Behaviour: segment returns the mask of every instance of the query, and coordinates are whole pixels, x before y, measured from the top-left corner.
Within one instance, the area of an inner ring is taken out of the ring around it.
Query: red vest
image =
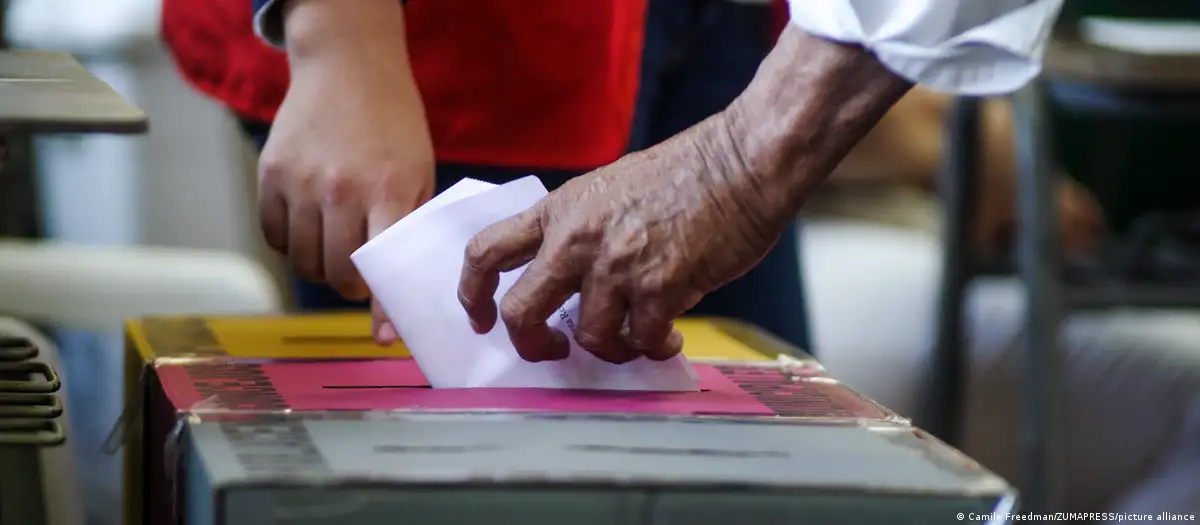
[[[416,0],[405,7],[409,45],[414,74],[424,100],[438,161],[519,167],[582,169],[603,165],[619,157],[626,148],[634,110],[644,23],[645,0]],[[243,117],[266,122],[272,121],[288,86],[286,56],[262,43],[254,36],[248,0],[163,0],[162,34],[178,68],[193,87],[221,102]]]
[[[772,34],[777,37],[780,35],[790,21],[790,14],[788,5],[786,0],[775,0],[772,5],[773,9],[773,21]]]

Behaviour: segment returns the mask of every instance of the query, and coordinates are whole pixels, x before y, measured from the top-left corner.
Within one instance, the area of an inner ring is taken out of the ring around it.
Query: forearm
[[[832,173],[828,184],[902,185],[929,188],[934,182],[934,175],[940,162],[942,136],[944,132],[945,96],[920,89],[914,89],[897,103],[882,119],[851,151]]]
[[[865,49],[810,36],[793,25],[788,27],[746,91],[726,111],[725,118],[739,161],[754,180],[748,185],[761,191],[760,201],[785,213],[793,213],[849,152],[913,85],[890,71]]]

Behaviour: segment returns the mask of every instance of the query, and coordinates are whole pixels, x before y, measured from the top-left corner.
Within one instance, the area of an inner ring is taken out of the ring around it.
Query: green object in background
[[[1060,163],[1070,174],[1092,189],[1107,213],[1110,225],[1121,231],[1136,217],[1154,210],[1177,210],[1200,206],[1200,179],[1195,172],[1200,160],[1197,150],[1200,139],[1200,122],[1192,122],[1170,117],[1144,118],[1116,118],[1072,112],[1067,108],[1053,107],[1051,111]],[[1099,16],[1125,18],[1144,18],[1200,21],[1200,2],[1193,0],[1067,0],[1060,23],[1071,24],[1086,16]]]

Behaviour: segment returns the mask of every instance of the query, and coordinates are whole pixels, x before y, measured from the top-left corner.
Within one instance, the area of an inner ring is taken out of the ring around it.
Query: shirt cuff
[[[792,23],[811,34],[832,40],[863,45],[886,67],[897,74],[932,91],[954,94],[983,96],[1009,93],[1023,87],[1040,73],[1046,44],[1064,0],[789,0]]]
[[[285,0],[255,0],[254,26],[256,34],[266,42],[274,47],[282,49],[284,47],[283,6]]]
[[[254,9],[254,15],[253,19],[255,32],[258,36],[272,46],[281,49],[285,47],[285,36],[283,20],[283,6],[286,0],[252,0],[252,5]],[[407,0],[399,0],[402,6],[407,4]]]

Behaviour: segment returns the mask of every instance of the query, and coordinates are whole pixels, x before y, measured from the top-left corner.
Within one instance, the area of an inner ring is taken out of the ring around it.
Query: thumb
[[[373,337],[377,343],[383,346],[390,346],[397,341],[398,336],[393,325],[379,303],[376,299],[372,299],[371,303],[372,331]]]

